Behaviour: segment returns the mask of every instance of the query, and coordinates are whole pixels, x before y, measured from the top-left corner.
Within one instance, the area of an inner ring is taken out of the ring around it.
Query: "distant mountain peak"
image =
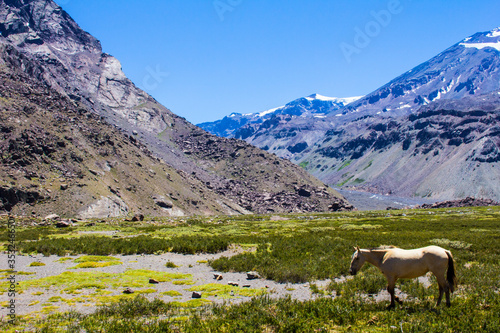
[[[306,98],[311,99],[328,100],[335,100],[338,98],[333,97],[329,97],[325,96],[315,93],[306,97]]]
[[[278,107],[255,113],[249,113],[245,114],[237,113],[232,113],[220,120],[198,124],[198,126],[211,133],[223,137],[229,137],[244,138],[258,130],[259,125],[268,126],[271,120],[277,117],[282,119],[285,122],[297,117],[309,119],[310,118],[325,118],[326,116],[336,112],[351,103],[361,98],[361,96],[343,98],[333,97],[329,97],[315,93],[308,96],[299,98],[290,102],[283,106]],[[239,133],[240,129],[244,132]]]
[[[500,37],[500,27],[494,29],[486,36],[489,37]]]
[[[500,27],[487,32],[479,33],[472,36],[468,37],[461,42],[460,45],[466,48],[473,48],[481,50],[485,48],[492,48],[500,51]]]

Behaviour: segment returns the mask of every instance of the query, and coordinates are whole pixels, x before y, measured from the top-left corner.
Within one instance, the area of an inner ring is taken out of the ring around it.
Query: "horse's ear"
[[[355,250],[356,248],[356,251],[360,252],[360,250],[359,246],[356,246]]]

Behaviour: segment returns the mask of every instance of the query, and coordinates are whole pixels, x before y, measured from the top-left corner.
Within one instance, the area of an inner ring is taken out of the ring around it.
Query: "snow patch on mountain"
[[[285,107],[286,106],[281,106],[279,107],[270,109],[259,113],[253,114],[247,114],[250,115],[254,115],[254,117],[263,117],[269,114],[273,113],[278,110]]]
[[[472,48],[481,49],[489,47],[493,48],[499,51],[500,51],[500,42],[497,42],[493,43],[463,43],[459,44],[467,48]]]
[[[363,97],[364,96],[359,96],[343,98],[333,97],[329,97],[318,94],[313,94],[305,98],[310,101],[316,100],[327,101],[331,101],[337,103],[341,103],[346,105],[351,103]]]

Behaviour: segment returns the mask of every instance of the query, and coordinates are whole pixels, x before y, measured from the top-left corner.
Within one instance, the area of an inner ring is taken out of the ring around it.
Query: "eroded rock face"
[[[43,67],[43,79],[56,90],[72,98],[83,102],[100,113],[109,108],[113,108],[114,113],[131,125],[139,126],[150,131],[160,132],[166,128],[164,118],[169,113],[164,109],[164,116],[147,106],[147,102],[156,103],[152,98],[134,85],[123,73],[120,62],[116,58],[102,52],[101,42],[80,28],[62,8],[52,1],[26,0],[6,1],[0,4],[0,30],[2,34],[1,42],[13,45],[24,51],[34,55]],[[145,104],[141,109],[136,106]]]
[[[102,197],[97,201],[93,204],[86,208],[85,208],[78,213],[78,217],[83,219],[96,218],[120,217],[128,214],[129,209],[125,202],[119,198],[115,196],[109,196],[105,197]]]

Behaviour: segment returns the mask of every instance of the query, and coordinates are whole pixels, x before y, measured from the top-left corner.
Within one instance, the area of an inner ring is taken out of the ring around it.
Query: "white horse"
[[[388,282],[387,289],[391,296],[391,302],[389,308],[395,307],[395,300],[400,301],[394,294],[395,284],[398,279],[409,279],[418,277],[423,275],[430,271],[436,276],[439,287],[439,296],[437,300],[438,307],[442,301],[443,291],[446,295],[446,305],[450,307],[450,292],[455,291],[456,279],[453,258],[451,252],[435,245],[416,249],[406,250],[395,247],[368,249],[361,249],[355,246],[355,253],[353,254],[349,273],[354,276],[361,268],[365,262],[369,262],[378,268],[385,276]]]

